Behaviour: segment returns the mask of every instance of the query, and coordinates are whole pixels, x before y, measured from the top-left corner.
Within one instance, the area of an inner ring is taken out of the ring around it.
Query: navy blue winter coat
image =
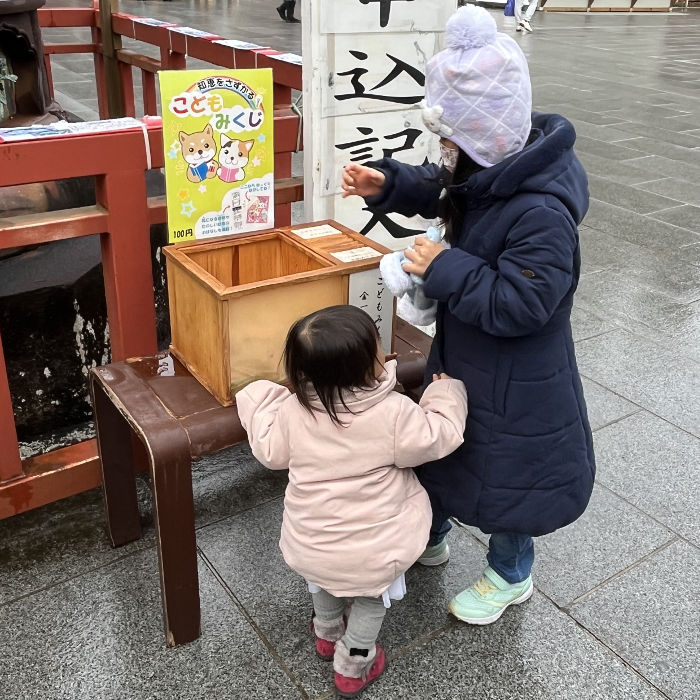
[[[424,274],[426,296],[438,299],[438,324],[425,379],[438,370],[465,381],[470,407],[463,446],[447,457],[422,467],[419,477],[431,497],[436,525],[453,516],[486,532],[516,532],[535,536],[549,533],[576,520],[585,509],[592,492],[595,468],[591,434],[574,349],[569,316],[581,266],[577,225],[588,209],[587,177],[572,149],[576,136],[572,125],[560,115],[533,114],[533,132],[525,149],[502,162],[474,174],[450,193],[464,198],[466,209],[463,226],[452,249],[439,253]],[[386,158],[374,165],[387,175],[383,193],[366,201],[371,210],[434,218],[441,189],[438,165],[412,167]]]

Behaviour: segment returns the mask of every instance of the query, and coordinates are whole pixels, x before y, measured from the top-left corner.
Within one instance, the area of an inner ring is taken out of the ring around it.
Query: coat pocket
[[[493,387],[493,402],[495,414],[501,417],[505,417],[507,391],[511,376],[512,366],[512,357],[503,354],[498,357]]]

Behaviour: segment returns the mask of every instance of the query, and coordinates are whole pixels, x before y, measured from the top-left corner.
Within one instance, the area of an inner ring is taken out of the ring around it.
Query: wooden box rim
[[[218,299],[225,300],[259,291],[263,288],[273,288],[278,286],[301,283],[310,278],[316,279],[325,277],[343,275],[375,268],[380,257],[393,251],[332,220],[323,220],[306,224],[271,228],[263,231],[209,239],[202,241],[190,241],[164,246],[162,251],[170,261],[178,266],[201,285],[212,291]],[[322,268],[314,270],[271,278],[241,285],[226,286],[189,257],[191,253],[233,246],[272,238],[280,238],[323,264]],[[312,243],[321,241],[332,244],[335,239],[340,244],[336,252],[364,247],[368,247],[377,251],[378,255],[366,259],[349,262],[343,262],[324,250],[315,247]],[[339,234],[310,239],[304,239],[294,233],[294,229],[320,226],[326,224],[339,229]],[[346,245],[348,237],[359,245],[351,246]]]

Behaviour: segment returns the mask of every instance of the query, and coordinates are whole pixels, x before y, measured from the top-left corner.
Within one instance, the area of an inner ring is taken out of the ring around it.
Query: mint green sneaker
[[[529,599],[534,591],[531,576],[519,583],[510,584],[506,581],[488,565],[481,579],[469,588],[456,595],[450,602],[448,607],[450,612],[460,620],[471,624],[482,625],[489,624],[498,620],[508,606],[522,603]]]
[[[427,546],[423,553],[416,562],[424,566],[438,566],[447,562],[449,559],[450,554],[448,545],[445,538],[441,542],[433,546]]]

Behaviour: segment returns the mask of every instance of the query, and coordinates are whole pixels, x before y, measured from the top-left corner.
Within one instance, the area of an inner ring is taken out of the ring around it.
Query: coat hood
[[[342,391],[342,397],[345,404],[338,402],[335,408],[338,413],[359,413],[381,401],[393,390],[396,384],[396,359],[385,362],[384,370],[374,386]],[[309,394],[309,402],[314,409],[324,413],[325,409],[314,392]]]
[[[576,135],[573,125],[565,118],[556,114],[533,113],[530,139],[524,149],[498,164],[472,175],[459,189],[465,188],[469,196],[478,199],[483,197],[508,198],[517,193],[528,193],[549,194],[559,199],[570,212],[576,223],[580,223],[588,208],[588,184],[584,169],[573,151]]]

